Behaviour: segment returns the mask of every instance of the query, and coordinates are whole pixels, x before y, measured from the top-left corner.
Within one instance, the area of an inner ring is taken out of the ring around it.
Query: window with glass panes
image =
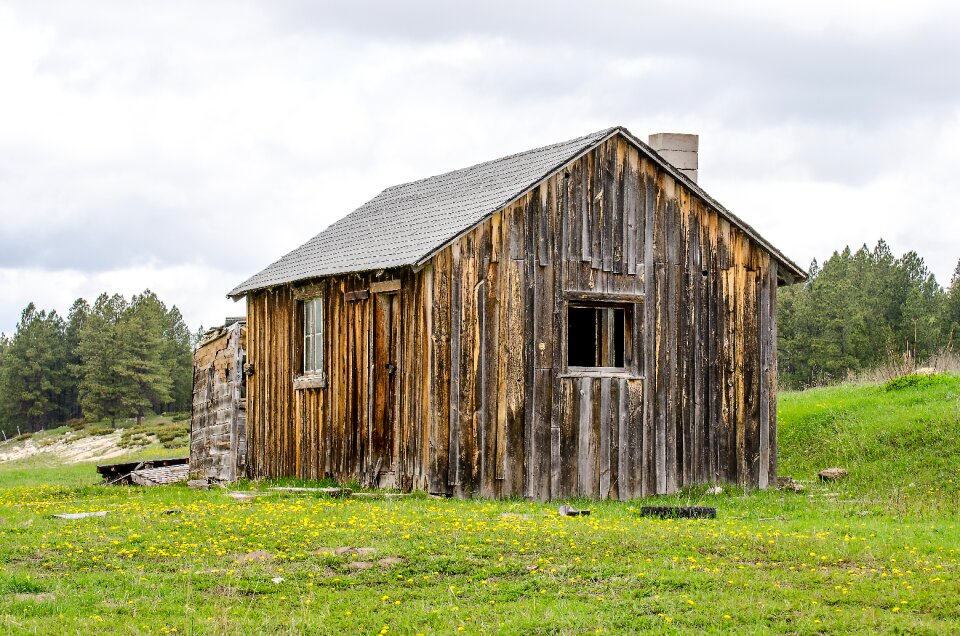
[[[303,375],[321,375],[323,368],[323,305],[320,297],[303,301]]]

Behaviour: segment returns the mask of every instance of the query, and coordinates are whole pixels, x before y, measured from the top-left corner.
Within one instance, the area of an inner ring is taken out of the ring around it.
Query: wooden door
[[[373,391],[373,411],[371,421],[370,447],[371,457],[368,465],[372,468],[371,480],[375,486],[386,488],[397,487],[401,482],[398,474],[399,436],[399,361],[401,348],[400,343],[400,293],[375,293],[373,300],[372,375]]]

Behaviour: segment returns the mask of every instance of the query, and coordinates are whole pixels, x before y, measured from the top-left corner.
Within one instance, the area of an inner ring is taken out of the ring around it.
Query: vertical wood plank
[[[599,498],[604,499],[610,498],[611,480],[611,460],[613,427],[611,406],[612,402],[611,393],[612,380],[608,378],[599,379],[600,390],[599,445]]]
[[[463,310],[461,298],[463,277],[461,258],[461,242],[457,241],[450,246],[451,262],[451,278],[449,288],[450,319],[449,326],[449,335],[450,375],[448,411],[449,415],[448,475],[447,482],[448,486],[460,486],[463,480],[461,458],[462,443],[461,432],[461,376],[462,370],[461,361],[461,333]]]

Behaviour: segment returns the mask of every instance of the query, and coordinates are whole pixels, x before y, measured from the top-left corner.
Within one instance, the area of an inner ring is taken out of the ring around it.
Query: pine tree
[[[121,388],[125,406],[141,421],[148,409],[159,412],[172,400],[173,381],[170,372],[170,366],[165,356],[168,347],[164,337],[167,320],[166,308],[153,292],[146,290],[143,294],[134,296],[130,305],[121,317],[118,331],[122,354],[117,370],[118,376],[117,381]]]
[[[955,350],[960,349],[960,259],[957,264],[951,279],[949,290],[945,296],[944,303],[944,316],[942,323],[948,345]]]
[[[124,402],[125,389],[118,380],[123,352],[119,336],[119,321],[126,308],[126,301],[122,296],[103,293],[97,299],[79,331],[78,351],[80,360],[81,376],[78,391],[79,400],[84,416],[98,419],[109,418],[113,421],[131,414]]]
[[[68,381],[65,354],[65,322],[54,312],[37,311],[31,302],[23,311],[13,337],[5,348],[2,370],[0,374],[0,398],[5,416],[10,424],[34,431],[59,421],[66,411],[63,397]]]
[[[193,381],[193,344],[191,332],[184,321],[178,308],[174,305],[166,314],[164,337],[166,345],[166,349],[164,355],[168,371],[172,381],[172,401],[171,408],[179,411],[189,409],[192,401]]]
[[[89,303],[84,298],[78,298],[73,304],[69,311],[65,330],[66,358],[68,377],[65,389],[65,404],[67,417],[78,418],[82,413],[79,400],[79,387],[82,368],[80,354],[80,334],[91,310]]]
[[[821,266],[814,260],[806,284],[782,289],[778,292],[779,368],[786,385],[800,386],[841,379],[850,372],[880,366],[892,353],[899,356],[909,352],[921,363],[948,343],[947,319],[949,300],[918,254],[909,252],[896,259],[887,244],[881,239],[872,251],[864,245],[854,253],[848,248],[834,254]],[[954,280],[960,281],[960,263]]]

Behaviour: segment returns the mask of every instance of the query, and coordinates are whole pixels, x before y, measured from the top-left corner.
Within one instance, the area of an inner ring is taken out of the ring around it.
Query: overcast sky
[[[65,313],[74,299],[109,291],[128,295],[149,288],[182,310],[192,330],[244,312],[244,306],[225,299],[228,290],[388,186],[622,124],[641,138],[660,131],[700,133],[700,184],[803,267],[843,246],[887,240],[896,254],[915,249],[945,286],[960,255],[960,4],[949,2],[714,2],[451,2],[202,1],[0,2],[0,331],[11,333],[28,301]]]

